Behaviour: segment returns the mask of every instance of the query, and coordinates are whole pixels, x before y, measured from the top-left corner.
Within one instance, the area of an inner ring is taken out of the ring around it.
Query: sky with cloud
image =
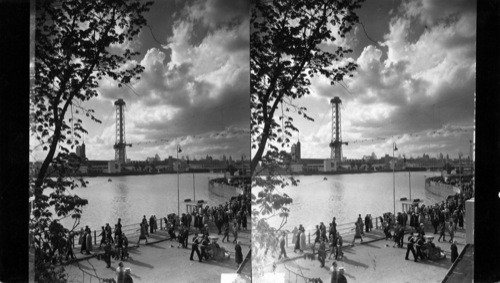
[[[121,97],[126,103],[125,119],[126,141],[133,146],[127,148],[127,157],[133,160],[144,160],[157,154],[163,159],[176,155],[176,147],[179,143],[182,148],[181,156],[200,158],[209,155],[219,157],[224,154],[239,159],[242,155],[249,156],[250,143],[249,134],[249,8],[247,0],[193,0],[187,1],[168,0],[155,2],[146,16],[150,29],[146,26],[135,39],[112,47],[117,52],[126,47],[134,47],[142,53],[133,60],[145,67],[140,79],[127,86],[118,87],[117,83],[107,78],[102,80],[98,89],[99,97],[80,105],[95,110],[96,116],[103,123],[97,124],[88,119],[82,119],[89,134],[85,136],[88,159],[114,160],[115,126],[115,113],[114,102]],[[36,149],[30,158],[41,160],[45,154]],[[74,115],[86,117],[81,112],[77,114],[75,109]]]
[[[360,158],[373,152],[379,157],[388,154],[392,155],[392,142],[396,143],[399,149],[395,154],[417,157],[425,153],[435,157],[440,153],[456,158],[460,152],[465,157],[470,155],[470,141],[473,137],[476,48],[476,2],[467,0],[445,1],[436,0],[388,1],[366,1],[358,12],[361,22],[349,36],[336,44],[353,48],[349,58],[359,65],[352,78],[348,78],[340,85],[331,86],[325,78],[312,79],[311,95],[298,101],[300,105],[307,107],[309,115],[315,118],[315,123],[299,118],[293,119],[301,132],[294,139],[300,139],[303,157],[314,158],[329,158],[330,152],[329,143],[331,139],[331,109],[330,100],[337,95],[342,100],[341,115],[342,139],[350,144],[343,146],[343,156],[349,158]]]

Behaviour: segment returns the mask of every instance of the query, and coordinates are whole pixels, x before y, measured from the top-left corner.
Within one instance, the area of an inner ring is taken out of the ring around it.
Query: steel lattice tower
[[[331,141],[329,145],[331,149],[331,154],[330,158],[337,162],[342,162],[342,144],[348,145],[348,142],[342,142],[341,133],[341,115],[339,107],[342,102],[340,98],[336,96],[330,101],[332,108],[332,113],[331,136]]]
[[[131,146],[131,144],[127,144],[125,140],[125,122],[124,109],[125,103],[123,99],[119,99],[114,103],[116,111],[116,138],[114,147],[115,151],[115,160],[125,164],[126,160],[126,146]]]

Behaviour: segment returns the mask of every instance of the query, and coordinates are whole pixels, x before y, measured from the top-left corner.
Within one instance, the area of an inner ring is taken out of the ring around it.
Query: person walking
[[[458,257],[458,253],[457,244],[456,246],[457,241],[455,239],[450,247],[451,249],[451,261],[453,264]]]
[[[234,238],[233,243],[237,243],[238,233],[238,229],[237,224],[235,221],[233,224],[233,234]]]
[[[86,254],[88,255],[92,254],[90,253],[92,250],[92,236],[90,232],[88,232],[86,236]]]
[[[122,239],[123,243],[121,257],[120,259],[123,260],[128,259],[128,239],[125,234],[125,233],[122,232]]]
[[[442,237],[444,242],[445,241],[446,241],[445,237],[445,233],[446,227],[445,222],[441,222],[440,225],[440,235],[438,239],[438,241],[439,243]]]
[[[347,280],[344,274],[345,270],[344,267],[339,267],[338,270],[338,274],[337,283],[347,283]]]
[[[117,278],[116,282],[118,283],[122,283],[124,282],[125,274],[123,262],[119,262],[118,267],[116,269],[116,274]]]
[[[100,250],[104,244],[105,246],[106,238],[106,234],[105,227],[103,226],[101,226],[102,230],[100,234],[97,236],[101,236],[101,239],[100,243],[99,248]]]
[[[208,236],[204,235],[201,235],[201,241],[200,245],[201,257],[202,259],[209,260],[209,256],[207,252],[208,244],[209,246],[209,241]]]
[[[279,244],[280,246],[280,253],[278,259],[279,260],[280,260],[282,255],[285,257],[283,258],[288,258],[286,252],[285,245],[285,241],[286,233],[284,232],[283,231],[282,236]]]
[[[413,255],[415,263],[416,261],[417,263],[417,257],[415,252],[414,245],[416,243],[416,239],[417,240],[415,235],[410,235],[408,239],[407,249],[406,253],[405,260],[409,260],[408,255],[409,257],[409,252],[411,251]]]
[[[321,240],[318,251],[318,260],[319,260],[321,264],[320,267],[324,267],[325,266],[326,252],[326,248],[325,241],[326,240],[322,239]]]
[[[335,261],[333,261],[330,270],[331,274],[331,278],[330,282],[333,283],[337,283],[338,281],[338,277],[337,262]]]
[[[184,226],[182,223],[179,229],[177,238],[178,242],[178,246],[177,248],[185,247],[184,246],[184,241],[185,243],[184,234]]]
[[[306,239],[305,232],[304,228],[302,228],[300,236],[300,251],[303,252],[306,248]]]
[[[450,219],[448,230],[449,230],[450,238],[449,242],[451,243],[453,242],[454,234],[455,230],[454,232],[454,225],[453,220]]]
[[[361,243],[363,243],[363,239],[361,233],[362,235],[362,228],[359,223],[360,222],[356,222],[355,224],[355,228],[352,230],[355,230],[355,234],[352,242],[352,245],[354,245],[356,239],[361,239]]]
[[[343,258],[343,253],[342,249],[343,243],[343,239],[339,232],[337,232],[337,249],[335,257],[336,261],[339,257],[342,258]]]
[[[193,256],[196,251],[197,257],[198,255],[199,262],[202,262],[202,258],[200,254],[200,252],[198,246],[200,243],[200,239],[195,235],[193,238],[192,248],[190,258],[191,262],[193,260]]]
[[[67,262],[70,256],[71,258],[72,259],[76,259],[76,258],[73,251],[73,246],[74,236],[72,232],[70,232],[66,241],[66,247],[67,251],[66,256],[66,260]]]
[[[137,243],[139,245],[141,240],[145,239],[146,244],[148,243],[147,236],[146,238],[147,230],[146,225],[143,223],[140,224],[140,229],[137,230],[140,231],[140,235]]]
[[[83,254],[86,249],[86,232],[85,232],[83,227],[82,227],[79,233],[79,240],[78,242],[81,246],[81,253]]]
[[[131,276],[131,272],[130,268],[125,268],[125,270],[124,283],[133,283],[133,280]]]
[[[229,225],[230,224],[226,223],[224,225],[224,235],[222,241],[223,243],[225,238],[226,239],[227,237],[227,241],[228,243],[230,241],[229,236]]]
[[[149,224],[150,234],[153,234],[154,232],[154,219],[152,214],[149,219]]]
[[[188,246],[189,230],[189,228],[185,226],[182,234],[183,242],[183,248],[186,248],[187,250]],[[207,237],[209,236],[207,235],[206,235]]]
[[[335,258],[335,255],[337,247],[337,236],[336,234],[332,234],[330,237],[329,248],[330,246],[330,251],[329,260],[333,254]]]
[[[295,226],[293,230],[292,231],[292,244],[295,245],[296,245],[297,240],[297,236],[298,230],[296,226]],[[295,253],[295,250],[294,251]]]
[[[107,242],[104,248],[105,253],[104,254],[104,260],[106,263],[106,268],[110,268],[111,266],[111,243],[109,242]]]
[[[301,230],[297,230],[297,235],[296,233],[295,241],[294,252],[296,252],[296,250],[300,250],[300,236],[302,232]]]
[[[239,241],[238,240],[235,246],[235,259],[237,266],[238,267],[239,267],[243,260],[243,256],[241,246],[241,242]]]
[[[315,238],[315,240],[312,247],[313,252],[314,254],[316,243],[318,243],[319,245],[320,241],[320,235],[321,233],[319,225],[316,225]]]
[[[365,231],[366,233],[370,232],[370,216],[367,214],[365,217]]]

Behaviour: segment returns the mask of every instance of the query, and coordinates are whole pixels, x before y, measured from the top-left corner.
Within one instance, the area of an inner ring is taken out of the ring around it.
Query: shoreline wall
[[[209,192],[221,197],[229,199],[232,197],[237,196],[241,194],[243,194],[243,190],[239,188],[232,186],[224,184],[209,181],[208,188],[209,188]]]
[[[460,188],[447,184],[426,180],[425,183],[425,190],[435,195],[441,196],[444,201],[450,195],[455,195],[456,193],[460,193]]]

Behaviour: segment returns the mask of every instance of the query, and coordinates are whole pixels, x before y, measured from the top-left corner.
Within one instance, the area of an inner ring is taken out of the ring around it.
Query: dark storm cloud
[[[220,131],[231,126],[243,127],[244,128],[249,126],[248,116],[243,113],[249,113],[248,88],[248,80],[244,71],[240,73],[238,85],[226,85],[212,98],[209,96],[200,97],[199,100],[182,108],[176,108],[177,112],[169,119],[154,121],[134,121],[135,128],[146,134],[144,138],[153,140],[167,137],[175,137],[214,131]]]

